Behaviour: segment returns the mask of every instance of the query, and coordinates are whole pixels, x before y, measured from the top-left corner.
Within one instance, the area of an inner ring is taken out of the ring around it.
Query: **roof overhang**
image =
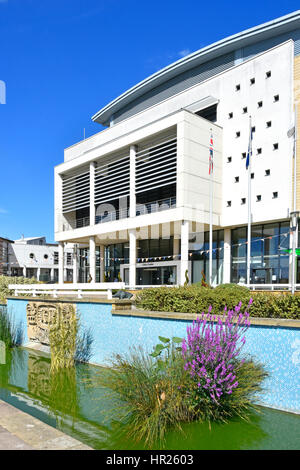
[[[95,114],[91,119],[103,125],[108,125],[111,117],[118,111],[134,100],[143,95],[150,90],[156,87],[177,75],[215,58],[238,49],[262,40],[291,31],[300,27],[300,10],[292,13],[228,37],[203,48],[193,53],[188,55],[153,74],[125,92],[109,103]]]

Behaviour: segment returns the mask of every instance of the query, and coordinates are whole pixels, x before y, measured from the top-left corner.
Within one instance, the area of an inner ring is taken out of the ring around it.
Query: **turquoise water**
[[[108,421],[109,402],[104,390],[91,383],[97,374],[101,373],[101,368],[86,364],[77,366],[73,370],[50,376],[50,361],[47,356],[24,349],[14,349],[6,358],[6,364],[0,366],[0,398],[5,401],[76,438],[96,449],[141,449],[122,437],[118,423],[113,424]],[[210,430],[207,424],[191,423],[183,425],[183,433],[172,431],[168,433],[164,447],[169,450],[220,449],[300,449],[300,416],[266,408],[260,408],[258,412],[253,413],[248,422],[238,419],[228,424],[213,424]]]

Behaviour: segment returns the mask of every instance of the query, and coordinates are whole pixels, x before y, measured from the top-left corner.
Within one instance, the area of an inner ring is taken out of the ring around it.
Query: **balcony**
[[[137,204],[136,212],[136,216],[144,215],[171,209],[176,208],[176,197],[175,196],[168,198],[143,204]],[[118,210],[110,212],[106,211],[103,215],[98,216],[96,215],[95,219],[95,223],[98,224],[109,222],[122,219],[129,217],[129,207],[124,209]]]

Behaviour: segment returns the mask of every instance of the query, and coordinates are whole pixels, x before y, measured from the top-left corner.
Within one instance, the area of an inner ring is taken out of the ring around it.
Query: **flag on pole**
[[[253,135],[251,123],[251,118],[250,121],[250,131],[249,140],[247,156],[246,161],[246,168],[247,170],[250,164],[250,159],[252,156],[252,143]]]
[[[212,133],[210,138],[209,155],[209,176],[213,171],[213,137]]]

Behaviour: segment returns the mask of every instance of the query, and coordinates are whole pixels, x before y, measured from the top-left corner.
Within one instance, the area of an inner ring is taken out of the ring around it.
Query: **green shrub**
[[[201,313],[208,310],[209,306],[211,305],[215,314],[222,313],[226,305],[228,309],[231,309],[241,301],[243,308],[247,306],[251,297],[253,298],[250,313],[252,317],[300,319],[300,295],[284,294],[275,295],[271,293],[253,293],[245,287],[233,284],[227,284],[221,285],[213,289],[200,286],[196,284],[191,286],[170,288],[164,287],[145,289],[138,293],[136,299],[136,303],[137,307],[145,310],[167,312],[197,313]]]
[[[14,295],[14,291],[9,289],[8,286],[10,284],[36,284],[39,282],[34,278],[15,277],[3,276],[1,274],[0,279],[0,301],[5,301],[8,296]]]

